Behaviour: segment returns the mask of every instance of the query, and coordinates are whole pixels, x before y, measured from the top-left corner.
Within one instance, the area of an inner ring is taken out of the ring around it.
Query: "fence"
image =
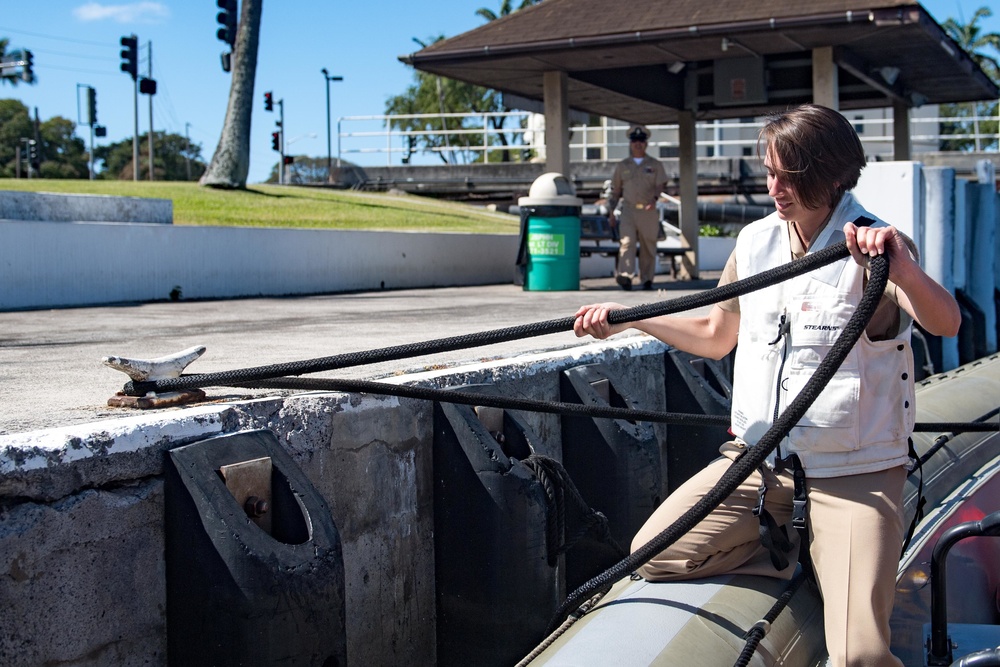
[[[374,166],[384,157],[384,166],[392,166],[395,157],[402,164],[424,163],[457,164],[475,162],[500,162],[502,152],[516,152],[521,162],[544,154],[544,120],[541,114],[519,111],[500,112],[346,116],[337,120],[337,164],[344,160]],[[997,151],[1000,144],[1000,108],[997,116],[973,115],[961,117],[940,117],[932,106],[933,115],[911,117],[911,141],[914,153],[942,151],[948,142],[964,141],[975,151]],[[701,121],[696,125],[700,157],[734,157],[754,155],[761,120]],[[570,153],[573,161],[601,161],[619,159],[627,155],[626,125],[602,117],[597,125],[571,125]],[[893,142],[893,120],[876,111],[844,112],[854,124],[869,155],[891,155]],[[676,125],[651,125],[650,154],[662,157],[675,157],[680,146]]]

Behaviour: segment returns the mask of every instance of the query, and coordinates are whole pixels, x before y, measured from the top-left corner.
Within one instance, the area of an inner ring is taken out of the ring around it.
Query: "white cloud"
[[[73,10],[74,17],[82,21],[98,21],[110,19],[120,23],[155,23],[168,18],[170,14],[169,10],[163,3],[151,1],[143,1],[126,4],[113,5],[94,2],[89,2]]]

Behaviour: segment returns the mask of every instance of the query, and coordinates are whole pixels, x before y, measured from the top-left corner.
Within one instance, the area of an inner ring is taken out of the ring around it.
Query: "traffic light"
[[[37,171],[39,169],[40,163],[38,156],[38,151],[37,142],[34,140],[28,140],[29,152],[29,162],[32,168]]]
[[[29,50],[24,50],[22,56],[25,63],[21,75],[23,81],[27,83],[31,83],[34,81],[33,68],[33,53]]]
[[[122,62],[120,66],[121,71],[128,73],[134,81],[138,76],[138,43],[136,35],[131,35],[126,37],[122,37],[120,41],[123,48],[121,51]]]
[[[217,14],[217,22],[223,26],[217,30],[217,35],[218,39],[229,44],[232,48],[235,44],[238,18],[237,15],[237,0],[217,0],[217,6],[223,10]]]
[[[107,137],[107,130],[105,126],[98,125],[94,127],[95,137]]]
[[[87,87],[88,107],[88,125],[94,126],[97,122],[96,93],[96,89],[92,87]]]
[[[292,156],[284,156],[283,159],[283,164],[286,165],[290,165],[294,164],[294,157]]]
[[[144,77],[139,80],[139,92],[142,94],[155,95],[157,91],[157,84],[156,80]]]
[[[272,136],[272,150],[280,152],[280,132],[273,132],[271,136]]]
[[[264,105],[265,111],[269,112],[273,111],[273,96],[272,92],[264,92]]]

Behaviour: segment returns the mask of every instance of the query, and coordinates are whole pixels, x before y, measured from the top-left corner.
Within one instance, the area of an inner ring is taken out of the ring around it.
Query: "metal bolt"
[[[256,496],[249,496],[244,505],[244,509],[248,517],[255,518],[259,517],[265,514],[269,511],[269,503],[264,499],[259,498]]]

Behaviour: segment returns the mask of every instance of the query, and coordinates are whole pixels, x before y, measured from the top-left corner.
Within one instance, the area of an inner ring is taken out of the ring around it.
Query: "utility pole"
[[[284,114],[283,98],[277,101],[279,107],[279,119],[278,123],[280,134],[279,140],[280,144],[279,180],[279,184],[285,184],[285,137]]]
[[[187,181],[191,181],[190,149],[190,145],[189,132],[190,122],[185,122],[185,137],[186,141],[185,150],[186,175]]]
[[[327,183],[333,183],[332,172],[332,159],[331,136],[330,94],[330,81],[342,81],[344,77],[338,76],[331,76],[326,68],[322,68],[321,71],[326,81],[326,104],[327,126],[327,145],[328,149],[327,170]]]
[[[154,146],[153,101],[153,94],[149,94],[149,134],[148,138],[149,160],[149,180],[154,181]],[[147,79],[153,82],[152,67],[152,44],[151,40],[147,44]]]
[[[43,157],[42,152],[42,146],[40,134],[40,122],[38,108],[34,106],[34,154],[30,155],[33,170],[36,172],[36,176],[40,177],[40,163]]]
[[[94,181],[94,152],[93,148],[94,142],[94,127],[92,122],[89,128],[90,139],[89,160],[89,179]]]

